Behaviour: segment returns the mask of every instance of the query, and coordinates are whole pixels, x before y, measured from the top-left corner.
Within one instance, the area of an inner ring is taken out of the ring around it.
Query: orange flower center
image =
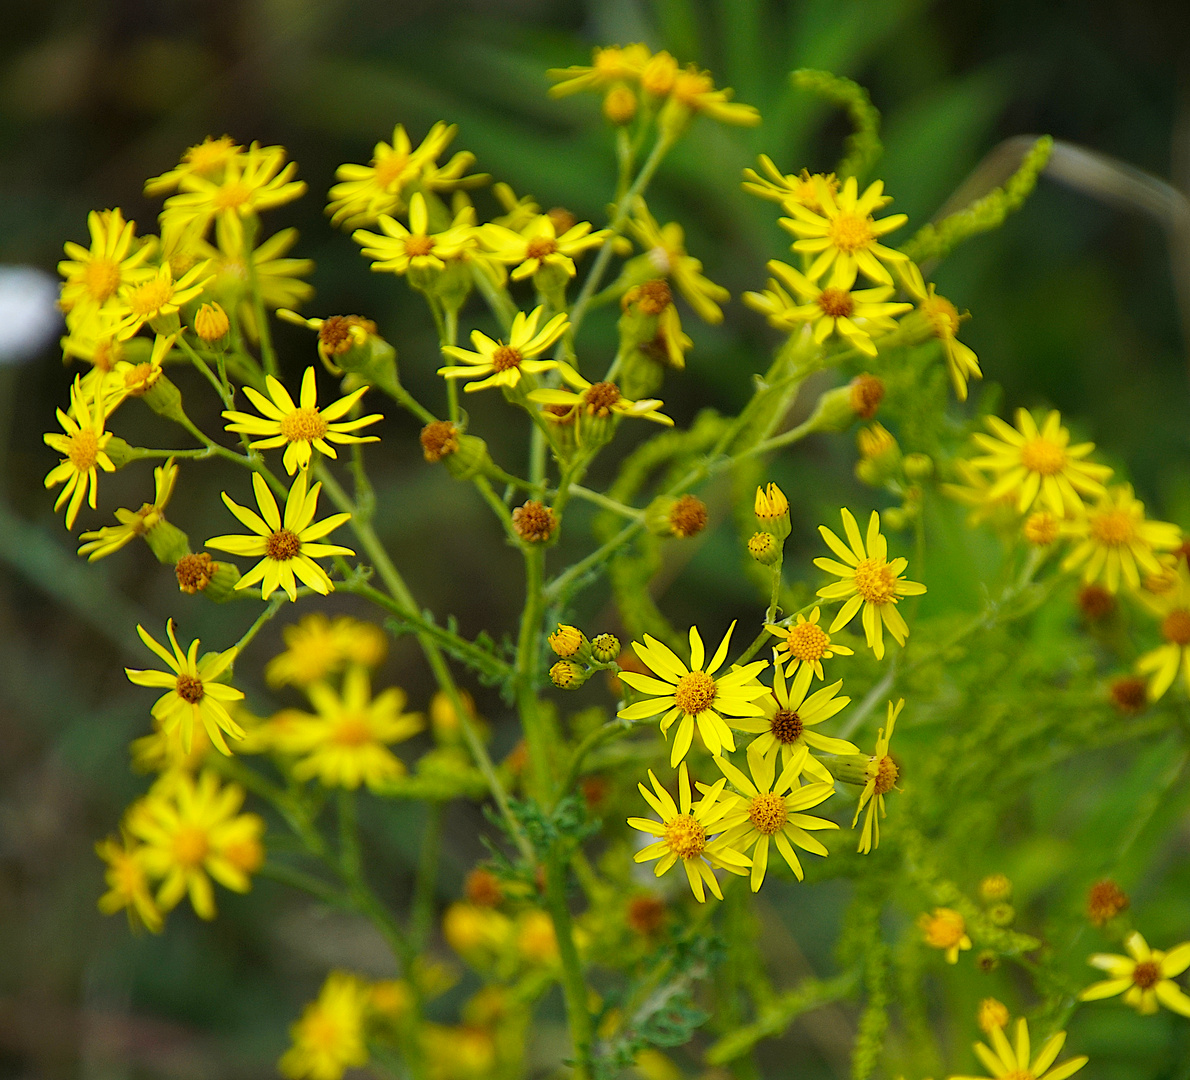
[[[436,243],[434,239],[425,235],[410,235],[405,240],[404,244],[407,257],[418,257],[431,255]]]
[[[271,534],[265,541],[266,556],[275,561],[283,562],[293,559],[299,554],[301,547],[301,540],[293,531],[283,528]]]
[[[1190,611],[1183,609],[1176,609],[1164,617],[1161,626],[1161,631],[1166,640],[1179,646],[1190,644]]]
[[[801,661],[815,662],[822,658],[830,643],[829,635],[815,623],[803,622],[788,629],[786,646],[792,656]]]
[[[176,692],[182,699],[191,704],[196,704],[204,698],[204,689],[202,680],[184,672],[177,676],[176,685]]]
[[[98,304],[103,304],[114,295],[120,283],[120,268],[118,263],[113,260],[105,258],[97,258],[90,261],[83,273],[83,281],[87,290]]]
[[[606,418],[614,405],[621,400],[621,392],[613,382],[598,382],[589,387],[584,393],[583,398],[588,414]]]
[[[221,853],[225,859],[238,869],[248,873],[255,872],[263,862],[264,852],[261,844],[254,837],[226,844],[222,849]]]
[[[209,852],[209,843],[206,831],[195,826],[182,826],[175,835],[173,839],[173,854],[179,864],[186,868],[194,868],[201,864]]]
[[[762,793],[751,800],[749,811],[749,821],[761,833],[766,836],[771,836],[781,830],[788,821],[788,812],[784,797],[773,793]]]
[[[95,467],[99,453],[98,438],[94,431],[83,428],[71,437],[67,455],[75,469],[79,472],[85,472]]]
[[[789,745],[795,743],[801,736],[805,725],[797,712],[789,709],[779,709],[770,721],[770,732],[782,745]]]
[[[676,705],[687,715],[697,715],[710,707],[716,697],[718,688],[713,678],[704,672],[696,671],[682,676],[677,682],[674,695]]]
[[[892,758],[886,755],[880,759],[876,766],[875,777],[875,794],[882,795],[893,789],[899,776],[899,770]]]
[[[138,396],[143,394],[155,384],[161,374],[160,368],[156,368],[150,363],[146,362],[133,366],[124,373],[124,381],[126,389],[134,395]]]
[[[172,298],[174,290],[172,282],[157,278],[145,283],[132,290],[128,298],[129,307],[134,315],[147,318],[156,315]]]
[[[372,732],[365,715],[358,713],[345,713],[339,719],[335,726],[331,737],[333,742],[342,746],[357,747],[373,740]]]
[[[920,304],[920,308],[932,325],[934,334],[941,339],[947,339],[954,338],[959,328],[961,319],[958,311],[954,304],[944,297],[934,295],[929,297]]]
[[[537,237],[528,242],[526,250],[527,259],[541,259],[558,251],[558,245],[556,240],[548,237]]]
[[[871,228],[871,217],[862,218],[853,214],[841,213],[830,224],[827,235],[830,244],[841,252],[850,253],[870,246],[876,240]]]
[[[236,210],[248,202],[252,195],[252,188],[241,182],[234,182],[219,187],[214,194],[213,201],[216,208],[222,210]]]
[[[830,318],[842,318],[851,316],[855,306],[854,301],[849,291],[831,286],[823,290],[816,301],[823,313]]]
[[[888,564],[882,559],[869,558],[859,562],[855,570],[855,585],[858,593],[866,602],[879,605],[895,602],[895,578]]]
[[[1112,546],[1120,546],[1129,543],[1136,534],[1132,519],[1128,513],[1122,510],[1110,510],[1092,516],[1090,523],[1091,535],[1101,544]]]
[[[507,345],[500,345],[493,351],[491,362],[495,372],[502,372],[519,366],[523,358],[521,352],[517,349]]]
[[[408,154],[392,153],[381,159],[373,159],[376,183],[380,186],[386,188],[395,181],[401,178],[406,169],[408,162]]]
[[[684,860],[698,857],[703,851],[706,845],[707,837],[705,828],[690,813],[675,817],[664,824],[664,839],[672,852]]]
[[[1060,473],[1066,465],[1066,454],[1062,448],[1044,437],[1039,436],[1025,442],[1020,451],[1021,461],[1027,470],[1048,476]]]
[[[324,437],[327,433],[329,425],[316,408],[310,407],[301,407],[287,414],[280,420],[280,433],[291,443],[302,441],[310,442]]]
[[[1159,965],[1152,961],[1144,961],[1137,964],[1132,974],[1132,979],[1135,985],[1143,990],[1148,989],[1155,985],[1161,979],[1161,973]]]

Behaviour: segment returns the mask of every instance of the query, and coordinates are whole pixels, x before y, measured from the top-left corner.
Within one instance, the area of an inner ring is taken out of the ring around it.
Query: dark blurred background
[[[827,68],[865,83],[885,117],[886,156],[875,171],[915,226],[930,218],[986,152],[1009,135],[1048,133],[1133,164],[1186,190],[1190,180],[1190,8],[1185,3],[877,0],[506,0],[343,0],[45,0],[37,4],[6,2],[0,45],[0,264],[54,270],[65,238],[85,243],[87,211],[118,205],[148,233],[157,210],[140,187],[207,134],[286,145],[311,193],[267,219],[271,229],[295,224],[303,235],[295,253],[318,261],[308,314],[365,313],[397,347],[407,385],[437,406],[436,345],[427,315],[390,276],[370,274],[351,239],[326,225],[322,199],[340,162],[364,162],[400,121],[417,140],[439,118],[460,124],[458,139],[496,179],[601,224],[611,185],[611,137],[598,118],[598,99],[548,99],[545,68],[585,62],[593,44],[641,41],[707,67],[765,116],[757,130],[724,130],[702,121],[662,171],[651,200],[657,218],[685,222],[689,248],[734,295],[764,284],[763,262],[785,248],[770,205],[740,194],[739,170],[767,151],[785,171],[831,168],[846,130],[837,115],[791,92],[785,74],[800,66]],[[383,948],[353,921],[328,918],[263,881],[247,899],[220,892],[221,920],[206,926],[179,909],[163,938],[132,938],[122,920],[100,917],[101,865],[91,850],[147,782],[126,769],[126,741],[147,730],[149,697],[126,684],[120,667],[146,661],[132,631],[138,619],[158,631],[169,613],[212,648],[235,639],[253,617],[245,605],[220,608],[178,594],[171,574],[134,547],[90,568],[80,562],[41,482],[55,457],[42,443],[69,383],[52,344],[32,355],[17,342],[0,359],[0,758],[0,1077],[242,1077],[271,1075],[289,1023],[332,964],[384,974]],[[1035,196],[1001,231],[968,243],[937,272],[940,290],[974,315],[963,331],[1008,407],[1052,405],[1069,414],[1160,516],[1190,526],[1188,309],[1178,307],[1175,265],[1190,266],[1188,252],[1154,219],[1043,179]],[[470,490],[422,464],[413,425],[392,417],[371,460],[381,499],[380,529],[424,602],[440,615],[457,612],[464,633],[509,631],[519,607],[519,566]],[[734,302],[718,329],[684,319],[696,342],[687,370],[663,395],[681,420],[709,401],[727,410],[743,400],[775,341],[761,318]],[[708,531],[660,601],[678,624],[754,605],[726,527]],[[849,447],[842,439],[812,444],[773,468],[794,501],[796,536],[811,537],[826,491],[855,491]],[[217,491],[243,480],[184,463],[175,520],[197,540],[227,530]],[[396,805],[369,821],[371,842],[399,853],[381,881],[398,904],[409,890],[403,856],[419,810]],[[83,528],[108,523],[114,505],[137,506],[151,496],[147,467],[102,478],[100,513],[83,512]],[[443,897],[457,896],[462,874],[479,855],[476,813],[455,809]],[[431,687],[409,640],[395,644],[384,677],[408,686],[414,708],[425,708]],[[257,708],[272,708],[258,670],[280,641],[273,625],[241,676]],[[116,426],[151,445],[172,445],[176,434],[127,408]],[[288,326],[277,331],[290,373],[313,360],[311,335]],[[823,1077],[843,1067],[828,1038],[804,1041],[792,1040]],[[798,945],[811,956],[828,956],[833,923],[807,916]],[[477,691],[502,755],[517,737],[499,702]],[[493,397],[472,404],[474,429],[492,438],[505,406]],[[592,349],[612,347],[612,321],[592,320]],[[211,431],[219,419],[212,407],[190,411]],[[603,593],[595,588],[581,616],[596,617]]]

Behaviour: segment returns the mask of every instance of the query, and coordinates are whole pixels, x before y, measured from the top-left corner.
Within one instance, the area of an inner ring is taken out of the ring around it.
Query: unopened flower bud
[[[551,539],[557,527],[557,519],[553,509],[536,500],[530,500],[512,511],[512,523],[515,533],[526,543],[545,543]]]
[[[902,507],[892,507],[882,513],[882,522],[889,529],[893,531],[901,531],[909,525],[909,516]],[[860,465],[868,464],[862,461]],[[857,476],[860,471],[857,466]]]
[[[636,95],[630,87],[623,83],[617,83],[610,87],[604,97],[602,108],[604,117],[611,123],[618,126],[623,126],[631,122],[637,113],[637,102]]]
[[[751,557],[763,565],[769,566],[775,564],[781,556],[782,550],[781,545],[770,532],[758,531],[749,539],[747,547]]]
[[[995,926],[1003,928],[1011,925],[1015,919],[1015,908],[1007,902],[1000,902],[992,905],[988,910],[988,918]]]
[[[903,468],[907,477],[912,480],[919,480],[927,478],[933,474],[934,464],[931,458],[926,454],[914,452],[905,456],[902,463]]]
[[[882,486],[893,475],[900,463],[901,457],[899,448],[895,439],[882,425],[876,423],[860,430],[857,435],[857,445],[861,458],[856,467],[856,475],[863,482],[875,487]]]
[[[767,489],[758,486],[754,502],[754,512],[762,530],[772,533],[777,540],[784,540],[791,532],[789,506],[786,496],[775,483],[770,482]]]
[[[601,663],[611,663],[620,655],[621,644],[617,637],[609,633],[599,635],[591,641],[592,654],[595,660]]]
[[[576,689],[584,684],[587,678],[587,674],[581,667],[570,660],[558,660],[550,669],[549,674],[554,686],[560,689]]]
[[[1024,523],[1023,532],[1027,541],[1034,546],[1043,547],[1050,545],[1059,537],[1059,523],[1053,514],[1047,511],[1035,511]]]
[[[1010,900],[1012,893],[1012,882],[1007,876],[1001,873],[989,875],[982,879],[979,885],[979,893],[982,900],[986,903],[994,903]]]
[[[986,1034],[990,1035],[993,1028],[1003,1029],[1008,1024],[1010,1017],[1007,1007],[997,999],[988,997],[980,1002],[977,1017],[978,1026]]]
[[[976,954],[975,959],[975,966],[981,973],[988,974],[994,971],[999,967],[1000,961],[998,954],[994,951],[990,949],[985,949]]]
[[[226,336],[230,329],[230,324],[227,314],[220,304],[213,302],[201,305],[194,317],[193,326],[196,333],[201,340],[209,344],[217,342]]]
[[[653,55],[646,63],[641,73],[640,80],[642,88],[648,93],[656,97],[662,97],[670,93],[678,72],[677,60],[668,52],[664,50]]]
[[[573,626],[565,624],[559,624],[556,630],[548,636],[548,641],[551,648],[558,657],[565,659],[574,657],[587,643],[587,639],[581,630]]]

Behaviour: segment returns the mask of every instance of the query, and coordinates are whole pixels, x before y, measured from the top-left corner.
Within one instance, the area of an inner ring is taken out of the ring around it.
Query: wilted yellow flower
[[[852,827],[856,825],[862,812],[867,808],[858,851],[866,854],[879,845],[879,819],[885,816],[884,796],[895,787],[899,774],[898,766],[889,755],[888,750],[896,720],[905,704],[902,698],[895,706],[889,701],[886,726],[879,730],[875,753],[869,760],[866,770],[866,783],[860,795]]]
[[[333,971],[326,979],[316,1001],[306,1005],[301,1017],[290,1029],[292,1045],[278,1061],[278,1070],[290,1080],[340,1080],[347,1068],[363,1067],[368,1061],[364,1027],[370,1001],[369,988],[360,980],[347,972]]]
[[[114,512],[120,525],[103,527],[96,531],[82,533],[79,538],[84,542],[77,551],[80,556],[86,555],[89,561],[94,561],[118,551],[134,539],[143,536],[164,520],[164,510],[173,492],[178,473],[178,468],[171,457],[166,463],[154,469],[155,493],[153,503],[144,503],[137,512],[121,508]]]
[[[442,355],[460,362],[466,366],[448,366],[437,369],[446,378],[478,379],[465,385],[464,390],[470,392],[493,386],[516,388],[523,374],[535,374],[556,368],[559,364],[553,359],[535,359],[561,337],[569,325],[566,313],[555,314],[539,331],[537,327],[545,306],[540,306],[528,315],[518,311],[511,325],[508,344],[492,339],[477,329],[472,332],[471,339],[475,352],[452,346],[443,346]]]
[[[1128,955],[1096,954],[1090,957],[1088,963],[1109,973],[1109,979],[1091,985],[1079,993],[1079,1001],[1090,1001],[1123,994],[1125,1002],[1142,1014],[1157,1013],[1159,1004],[1184,1016],[1190,1017],[1190,997],[1185,994],[1174,980],[1190,966],[1190,942],[1184,942],[1166,952],[1150,949],[1142,935],[1135,930],[1124,942]]]
[[[936,907],[932,913],[920,915],[917,921],[923,933],[925,942],[928,946],[945,951],[946,962],[956,964],[960,950],[970,950],[973,944],[967,934],[965,921],[961,913],[949,908]]]
[[[43,436],[44,443],[65,456],[63,460],[45,476],[44,485],[47,489],[66,482],[54,505],[55,512],[68,502],[65,521],[68,529],[72,529],[85,497],[93,510],[97,504],[97,468],[112,473],[116,467],[105,450],[113,435],[105,430],[105,415],[102,402],[102,380],[94,400],[88,402],[84,397],[80,378],[76,376],[71,392],[71,405],[69,415],[58,408],[56,414],[65,434],[48,433]]]

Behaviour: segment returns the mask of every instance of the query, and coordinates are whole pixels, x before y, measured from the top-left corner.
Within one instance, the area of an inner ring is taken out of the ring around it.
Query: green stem
[[[549,798],[552,787],[548,740],[544,719],[540,711],[537,691],[541,630],[544,608],[543,585],[545,550],[540,546],[527,544],[522,546],[525,569],[525,602],[519,627],[516,664],[516,698],[528,752],[535,793],[543,802]]]
[[[573,1074],[576,1080],[587,1080],[591,1074],[591,1048],[593,1037],[592,1019],[588,1006],[588,991],[573,934],[572,920],[566,898],[566,864],[561,850],[556,847],[548,859],[546,867],[546,904],[554,924],[562,969],[562,986],[574,1056]]]
[[[605,743],[621,737],[632,731],[637,726],[632,722],[619,719],[615,719],[604,724],[586,735],[580,742],[573,752],[562,782],[558,789],[560,798],[566,796],[573,788],[581,774],[583,763],[590,752]]]
[[[442,802],[436,800],[428,804],[414,894],[411,923],[411,935],[415,948],[419,951],[424,947],[432,926],[436,893],[445,808]]]
[[[248,646],[263,626],[276,615],[277,611],[288,601],[287,595],[281,593],[269,601],[265,609],[242,636],[235,646],[237,657]]]
[[[334,907],[343,907],[348,905],[348,900],[333,886],[309,874],[285,865],[267,860],[257,871],[258,875],[307,893]]]
[[[644,516],[644,511],[634,508],[600,493],[591,490],[578,484],[572,483],[569,488],[571,495],[600,506],[621,516],[634,520],[642,520]]]

